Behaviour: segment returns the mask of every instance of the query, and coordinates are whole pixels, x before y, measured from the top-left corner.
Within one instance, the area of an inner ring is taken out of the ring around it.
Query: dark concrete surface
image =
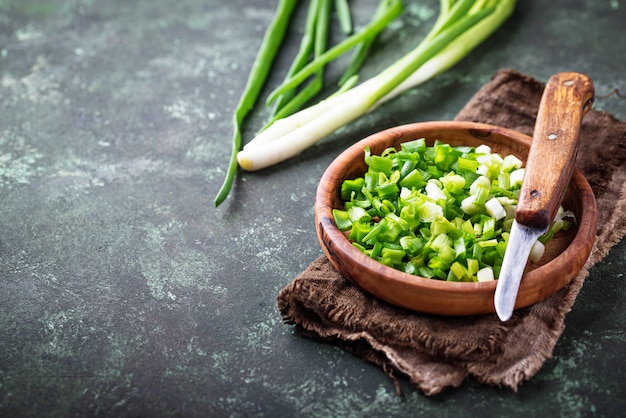
[[[212,203],[223,177],[230,149],[231,117],[264,31],[274,12],[276,1],[158,0],[0,0],[0,416],[126,416],[341,417],[364,416],[495,416],[552,417],[624,416],[626,300],[623,275],[626,268],[626,242],[618,244],[604,261],[593,268],[566,323],[567,328],[543,369],[516,393],[470,382],[433,398],[425,397],[402,380],[403,398],[396,395],[393,384],[382,371],[333,346],[301,338],[282,322],[275,305],[275,294],[321,253],[313,225],[313,197],[321,172],[340,151],[364,135],[399,123],[452,118],[463,105],[499,68],[514,68],[542,80],[559,71],[571,70],[590,74],[601,97],[615,88],[626,94],[625,5],[624,1],[520,0],[514,15],[500,31],[454,69],[359,120],[289,162],[261,172],[240,175],[228,200],[216,210]],[[370,76],[413,46],[432,24],[438,1],[406,1],[406,13],[384,33],[362,73]],[[281,81],[299,40],[304,14],[300,11],[270,83]],[[626,101],[615,95],[598,99],[595,106],[626,119]],[[378,1],[354,0],[355,21],[361,25],[370,18]],[[248,141],[268,114],[260,105],[245,123],[244,136]]]

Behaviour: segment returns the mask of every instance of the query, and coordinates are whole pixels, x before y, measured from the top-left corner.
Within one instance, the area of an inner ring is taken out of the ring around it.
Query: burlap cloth
[[[565,314],[570,310],[591,266],[603,259],[611,247],[625,235],[626,226],[626,122],[617,120],[608,113],[593,110],[584,118],[577,164],[592,186],[598,203],[598,225],[596,242],[586,266],[566,288],[534,305],[517,311],[509,321],[502,323],[495,314],[469,317],[443,317],[412,312],[392,306],[365,293],[345,280],[322,255],[278,294],[277,305],[286,323],[294,324],[301,335],[335,343],[382,368],[393,380],[399,393],[400,388],[396,375],[404,375],[426,395],[434,395],[449,387],[455,387],[470,377],[481,383],[506,387],[516,391],[522,382],[531,378],[552,355],[553,349],[563,331]],[[456,120],[485,122],[509,128],[531,135],[544,84],[526,75],[510,70],[500,70],[489,83],[481,88],[457,116]]]

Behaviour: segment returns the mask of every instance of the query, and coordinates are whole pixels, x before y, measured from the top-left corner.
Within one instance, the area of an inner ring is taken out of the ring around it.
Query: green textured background
[[[216,210],[212,202],[223,178],[230,150],[231,116],[266,27],[274,13],[276,1],[158,0],[0,0],[0,416],[224,416],[243,417],[310,416],[314,417],[389,416],[620,416],[626,408],[625,377],[626,301],[622,276],[626,268],[626,245],[622,240],[592,272],[566,322],[566,329],[549,362],[516,393],[470,382],[432,398],[424,397],[403,380],[404,397],[396,396],[393,384],[382,371],[333,346],[301,338],[282,322],[275,305],[276,293],[321,254],[313,224],[313,195],[323,170],[341,150],[364,135],[403,122],[450,119],[499,68],[513,68],[543,80],[558,71],[580,71],[593,77],[599,97],[617,88],[626,93],[625,5],[624,1],[521,0],[507,25],[451,71],[387,104],[290,161],[262,172],[240,175],[230,198]],[[439,2],[406,0],[405,14],[382,35],[362,74],[371,76],[413,46],[432,24]],[[303,7],[269,83],[281,81],[302,33]],[[614,95],[596,100],[596,107],[626,119],[626,101]],[[353,0],[354,20],[361,26],[372,16],[377,0]],[[247,141],[268,116],[260,105],[246,121],[244,135]],[[341,67],[333,64],[327,74],[337,75]]]

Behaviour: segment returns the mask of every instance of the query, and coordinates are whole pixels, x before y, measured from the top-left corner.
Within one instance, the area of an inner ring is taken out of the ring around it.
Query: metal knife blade
[[[578,148],[578,136],[583,117],[589,110],[593,102],[594,92],[593,83],[589,77],[578,73],[567,72],[553,75],[547,82],[542,96],[532,141],[526,164],[526,170],[516,210],[515,219],[509,238],[497,284],[494,299],[496,313],[502,321],[507,321],[512,316],[523,274],[533,243],[549,228],[561,203],[566,186],[570,181]]]
[[[503,321],[507,321],[512,315],[516,301],[519,287],[526,264],[528,258],[533,245],[537,239],[547,231],[547,228],[542,229],[532,228],[514,221],[510,232],[509,241],[504,257],[500,275],[495,292],[494,301],[496,312],[499,318]]]

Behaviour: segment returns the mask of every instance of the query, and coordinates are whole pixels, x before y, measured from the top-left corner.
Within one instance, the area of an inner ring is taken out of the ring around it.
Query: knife
[[[578,149],[580,127],[584,116],[592,107],[594,96],[594,88],[592,80],[587,75],[571,72],[564,72],[553,75],[546,84],[540,104],[515,215],[497,284],[494,299],[495,310],[501,321],[508,321],[513,313],[522,276],[532,247],[535,241],[548,230],[562,201],[566,187],[571,178]]]

